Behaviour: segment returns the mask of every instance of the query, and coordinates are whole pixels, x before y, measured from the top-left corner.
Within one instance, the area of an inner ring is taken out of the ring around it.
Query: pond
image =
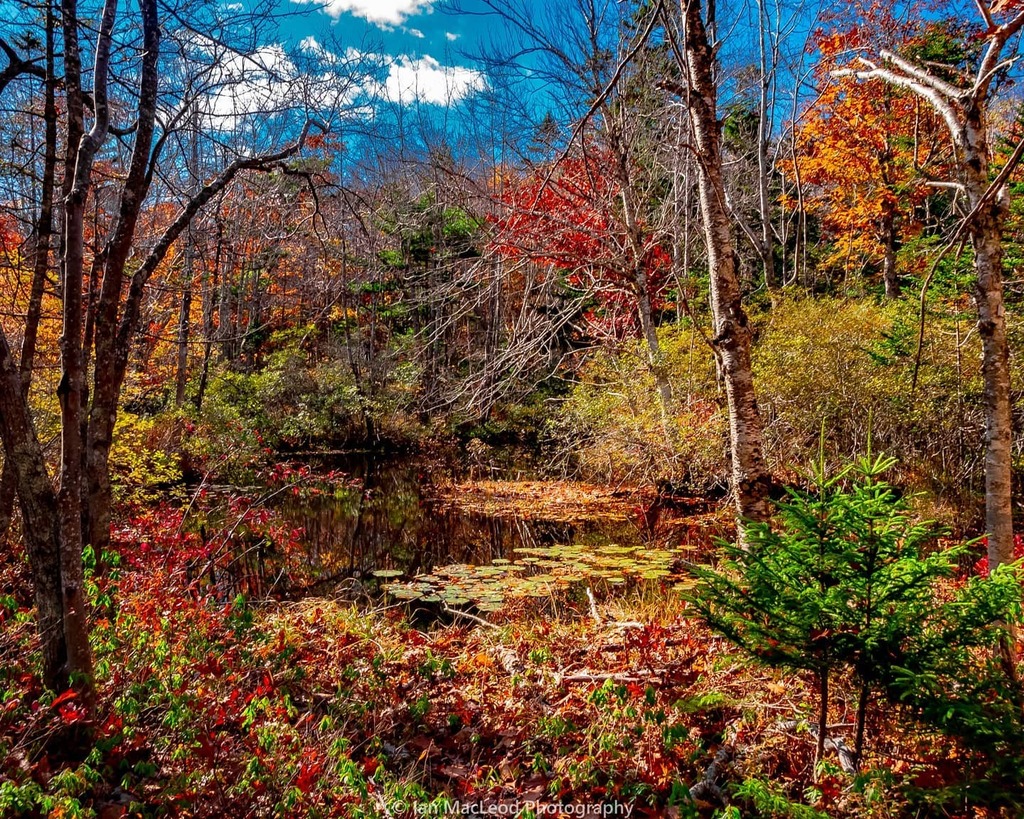
[[[527,582],[524,593],[538,595],[555,582],[578,580],[591,575],[610,584],[622,583],[623,571],[650,579],[664,575],[674,556],[662,546],[688,540],[678,536],[679,521],[652,492],[551,481],[494,481],[459,466],[422,457],[384,458],[367,455],[320,457],[249,493],[249,501],[215,521],[217,503],[211,506],[205,522],[231,534],[234,557],[217,580],[223,594],[242,591],[252,596],[296,597],[328,593],[353,584],[388,587],[398,598],[432,598],[435,591],[454,602],[497,603],[496,588]]]

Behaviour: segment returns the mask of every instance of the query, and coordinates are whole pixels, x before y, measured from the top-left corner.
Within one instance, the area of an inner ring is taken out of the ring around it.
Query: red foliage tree
[[[491,220],[495,228],[492,248],[506,258],[528,260],[536,264],[552,266],[564,272],[569,286],[593,292],[598,307],[587,315],[593,329],[620,339],[629,335],[647,334],[652,315],[663,307],[671,259],[664,232],[638,218],[632,234],[623,214],[623,187],[608,170],[614,159],[607,152],[593,148],[584,153],[566,158],[553,167],[539,169],[520,179],[507,179],[500,196],[503,212]]]

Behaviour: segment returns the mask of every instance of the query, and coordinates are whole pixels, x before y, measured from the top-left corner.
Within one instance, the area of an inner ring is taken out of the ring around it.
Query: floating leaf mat
[[[671,575],[672,562],[680,553],[666,549],[612,544],[597,546],[579,543],[517,550],[513,560],[497,560],[491,565],[480,566],[457,564],[442,567],[429,574],[420,575],[409,580],[387,583],[383,587],[394,599],[446,604],[452,607],[471,605],[482,611],[496,611],[510,598],[548,598],[555,592],[575,584],[620,586],[630,582],[662,581]]]

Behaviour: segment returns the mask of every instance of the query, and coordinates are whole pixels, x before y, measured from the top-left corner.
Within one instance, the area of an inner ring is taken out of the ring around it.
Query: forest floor
[[[97,718],[90,723],[71,692],[54,697],[39,686],[27,568],[16,555],[0,567],[0,816],[340,816],[505,815],[886,817],[908,815],[986,815],[928,812],[927,790],[954,783],[966,764],[948,742],[917,728],[892,706],[872,708],[862,773],[845,773],[835,746],[814,776],[814,694],[805,678],[758,667],[698,623],[670,581],[640,583],[596,599],[578,585],[566,585],[545,598],[510,600],[501,610],[430,617],[367,595],[248,605],[242,598],[226,602],[197,587],[187,565],[196,558],[157,515],[119,531],[117,570],[92,576],[98,691]],[[852,743],[854,689],[838,681],[831,730],[839,748]],[[493,504],[500,487],[482,483],[462,496],[472,503]],[[537,503],[557,504],[558,495],[533,487]]]

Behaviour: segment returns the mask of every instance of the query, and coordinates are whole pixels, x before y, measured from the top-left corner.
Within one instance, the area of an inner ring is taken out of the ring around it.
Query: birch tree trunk
[[[971,84],[962,86],[951,84],[928,66],[917,64],[888,49],[879,50],[879,63],[860,57],[861,69],[845,69],[838,74],[851,74],[863,79],[877,78],[911,91],[931,104],[944,119],[956,148],[958,180],[954,183],[966,194],[971,210],[954,238],[969,236],[974,251],[975,293],[979,335],[982,341],[982,367],[986,419],[985,448],[986,527],[988,535],[988,558],[991,568],[1013,560],[1012,491],[1012,420],[1010,396],[1010,371],[1003,289],[1003,225],[1005,214],[1005,182],[1012,168],[1006,167],[993,180],[986,122],[993,82],[1012,62],[1005,55],[1007,45],[1024,27],[1024,11],[1014,11],[1000,24],[987,4],[980,1],[977,6],[985,27],[980,58]]]
[[[965,161],[965,184],[972,209],[978,211],[967,227],[975,257],[975,300],[978,317],[978,329],[982,344],[982,365],[986,411],[985,460],[986,522],[989,565],[993,566],[1014,561],[1012,514],[1012,416],[1010,394],[1010,367],[1003,290],[1003,256],[1002,237],[1006,202],[1001,194],[984,199],[989,183],[988,151],[984,123],[979,110],[968,115],[962,148]]]
[[[763,266],[765,285],[768,289],[776,288],[780,283],[776,272],[774,240],[771,221],[772,200],[770,188],[770,177],[772,165],[769,155],[774,108],[772,91],[778,62],[771,17],[763,0],[758,0],[757,7],[761,31],[759,36],[758,126],[757,131],[758,203],[761,231],[759,252]]]
[[[737,272],[737,260],[726,202],[722,170],[721,134],[717,114],[717,89],[714,78],[714,53],[709,43],[699,0],[682,0],[686,88],[685,96],[698,157],[698,190],[705,230],[711,286],[711,303],[714,325],[713,345],[722,371],[727,397],[730,430],[732,489],[738,513],[742,520],[760,521],[768,517],[770,480],[764,465],[762,445],[762,424],[755,396],[751,362],[751,331],[743,306]]]

